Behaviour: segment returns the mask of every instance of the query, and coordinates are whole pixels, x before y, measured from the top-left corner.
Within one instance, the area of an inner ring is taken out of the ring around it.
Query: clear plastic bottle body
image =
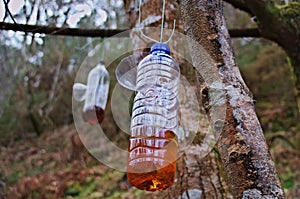
[[[176,163],[178,146],[175,131],[178,126],[178,99],[177,101],[180,72],[178,64],[167,54],[163,51],[154,51],[140,62],[137,69],[137,90],[132,111],[131,128],[131,136],[128,150],[129,152],[127,172],[128,181],[133,185],[140,189],[151,191],[160,190],[164,190],[173,184],[176,172]]]

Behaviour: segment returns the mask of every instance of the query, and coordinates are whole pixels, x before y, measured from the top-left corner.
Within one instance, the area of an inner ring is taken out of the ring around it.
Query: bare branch
[[[35,5],[36,5],[36,1],[34,0],[30,10],[28,14],[24,17],[26,17],[26,23],[27,25],[33,13]],[[24,6],[26,5],[25,3]]]
[[[230,4],[236,8],[237,8],[250,14],[251,15],[253,15],[252,11],[248,8],[248,5],[243,1],[245,0],[223,0],[226,2]]]
[[[127,34],[128,29],[111,30],[107,29],[108,30],[102,29],[90,29],[68,28],[60,27],[46,26],[32,25],[16,24],[10,23],[0,22],[0,30],[6,30],[21,31],[27,33],[31,33],[35,34],[36,33],[54,35],[76,36],[85,37],[109,37],[113,36],[124,37],[129,37],[128,32]],[[252,28],[247,29],[233,29],[229,30],[230,36],[234,38],[241,37],[259,37],[261,36],[258,29],[254,28]],[[123,34],[117,35],[117,34],[121,33],[124,32]]]
[[[76,36],[85,37],[109,37],[113,36],[124,37],[128,37],[129,33],[128,32],[118,35],[118,34],[128,30],[124,29],[117,30],[117,29],[112,30],[100,29],[86,29],[72,28],[58,27],[48,26],[32,25],[16,24],[10,23],[0,22],[0,30],[6,30],[21,31],[26,33],[30,33],[37,34],[35,33],[54,35]]]
[[[14,18],[8,7],[8,1],[4,0],[3,1],[5,5],[5,14],[6,12],[4,20],[6,18],[7,14],[9,15],[15,24],[17,24],[17,23]]]
[[[47,101],[47,103],[51,103],[54,99],[57,88],[59,78],[61,69],[63,64],[63,59],[64,57],[62,53],[61,54],[60,52],[57,46],[55,46],[56,50],[56,52],[59,52],[59,53],[56,54],[58,54],[58,58],[59,58],[57,63],[56,66],[55,72],[54,74],[53,81],[50,92],[49,97]],[[47,113],[46,113],[47,115],[49,114]]]
[[[259,29],[255,28],[248,28],[246,29],[230,29],[229,31],[230,37],[234,38],[245,37],[261,37],[261,35],[259,31]]]

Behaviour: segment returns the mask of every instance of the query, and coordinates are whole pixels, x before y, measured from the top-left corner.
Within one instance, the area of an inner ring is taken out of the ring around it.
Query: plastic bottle
[[[151,54],[145,57],[139,64],[137,70],[136,88],[137,90],[132,110],[131,129],[131,135],[128,149],[129,153],[128,159],[127,176],[129,182],[134,186],[140,189],[149,191],[164,190],[173,184],[176,174],[176,163],[178,146],[175,131],[178,126],[178,99],[177,101],[180,72],[179,67],[175,60],[170,56],[170,49],[166,44],[160,43],[155,43],[151,49]]]
[[[74,84],[73,89],[73,95],[77,101],[81,101],[85,100],[82,114],[83,120],[87,122],[92,125],[97,123],[101,123],[104,118],[104,112],[107,102],[109,90],[109,82],[110,80],[108,71],[107,71],[103,62],[101,62],[96,66],[89,72],[87,81],[87,85],[79,83]]]

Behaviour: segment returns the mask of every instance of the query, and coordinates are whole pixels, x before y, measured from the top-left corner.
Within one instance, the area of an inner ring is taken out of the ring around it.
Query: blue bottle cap
[[[161,43],[156,43],[152,45],[151,49],[151,53],[158,52],[164,53],[170,55],[170,48],[167,44]]]
[[[103,61],[99,61],[99,64],[104,65],[105,65],[105,62]]]

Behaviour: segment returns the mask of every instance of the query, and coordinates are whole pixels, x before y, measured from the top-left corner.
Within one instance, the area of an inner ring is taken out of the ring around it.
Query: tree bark
[[[220,92],[225,92],[226,117],[224,121],[225,125],[218,142],[218,147],[220,154],[226,173],[228,182],[235,198],[284,198],[284,194],[277,176],[273,161],[267,147],[260,124],[255,113],[253,100],[250,92],[245,84],[237,67],[231,46],[228,32],[225,22],[220,1],[196,0],[181,0],[181,10],[184,27],[186,34],[200,44],[210,55],[214,61],[214,64],[206,65],[201,64],[201,55],[197,49],[193,49],[191,44],[190,49],[194,66],[200,70],[217,70],[223,86],[218,88]],[[204,105],[207,105],[216,100],[212,98],[213,96],[208,95],[211,86],[204,81],[203,76],[198,76],[199,82],[199,90],[201,90]],[[209,119],[212,111],[210,106],[205,106]]]

